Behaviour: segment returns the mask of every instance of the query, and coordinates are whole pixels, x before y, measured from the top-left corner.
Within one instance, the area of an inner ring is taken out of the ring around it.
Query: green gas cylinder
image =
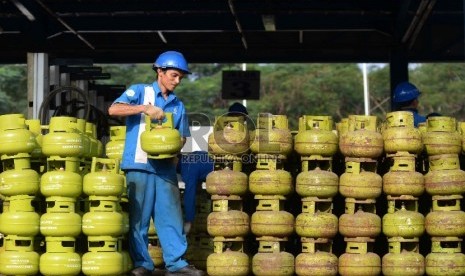
[[[231,170],[228,166],[223,169],[214,171],[209,173],[206,178],[206,190],[209,194],[224,195],[242,195],[246,193],[248,189],[248,178],[246,174],[239,171]]]
[[[36,159],[42,158],[43,157],[42,150],[42,138],[43,140],[42,126],[39,119],[28,119],[24,121],[28,128],[34,136],[35,138],[36,145],[34,149],[31,153],[31,158]]]
[[[37,146],[35,136],[28,128],[25,122],[24,114],[7,114],[5,115],[0,115],[0,142],[2,146],[0,150],[0,154],[14,155],[20,153],[31,153]]]
[[[349,121],[348,132],[345,134],[340,136],[339,141],[339,147],[342,154],[347,157],[364,158],[369,158],[376,159],[383,153],[384,145],[382,134],[378,131],[377,120],[376,116],[356,115],[349,115]]]
[[[361,204],[356,212],[352,213],[346,207],[346,213],[341,215],[339,218],[339,233],[345,237],[355,238],[358,237],[369,237],[373,238],[377,236],[381,233],[381,219],[376,213],[366,212],[363,210]]]
[[[461,210],[460,201],[463,197],[460,195],[453,195],[449,196],[433,196],[432,211],[426,215],[425,224],[426,233],[433,237],[452,237],[456,236],[459,237],[465,235],[465,212]]]
[[[120,161],[116,159],[100,158],[93,157],[92,161],[91,170],[92,171],[84,176],[83,183],[83,189],[84,193],[90,196],[119,196],[123,193],[124,187],[124,176],[120,172]]]
[[[124,231],[124,219],[122,213],[118,211],[119,209],[116,197],[111,200],[112,197],[102,197],[90,196],[89,199],[90,212],[85,213],[82,218],[82,232],[88,236],[120,236]]]
[[[85,153],[83,137],[83,133],[79,130],[77,118],[64,116],[62,117],[51,117],[49,125],[49,132],[42,137],[42,153],[47,156],[76,157],[81,157]]]
[[[40,217],[38,213],[35,212],[31,204],[34,197],[32,196],[25,196],[21,195],[7,198],[6,201],[9,201],[9,207],[7,212],[0,213],[0,233],[7,235],[30,236],[36,236],[39,232],[39,221]]]
[[[157,121],[157,124],[152,123],[149,116],[145,116],[145,131],[143,131],[140,137],[141,141],[141,146],[144,151],[148,153],[149,158],[156,159],[162,159],[174,157],[181,149],[183,145],[181,140],[181,136],[179,131],[175,128],[173,120],[173,113],[165,113],[165,117],[164,121],[160,120]]]
[[[361,238],[355,241],[347,241],[346,252],[339,257],[338,267],[338,271],[341,276],[373,276],[380,275],[381,271],[381,258],[377,254],[368,251],[368,242],[364,240],[374,241],[373,240],[365,239]]]
[[[383,191],[388,195],[396,196],[409,195],[418,197],[418,196],[422,195],[425,189],[424,178],[423,174],[415,171],[415,156],[411,155],[405,156],[397,156],[393,157],[393,164],[388,172],[382,176],[383,184]]]
[[[95,157],[101,157],[103,153],[103,146],[100,140],[97,139],[97,131],[96,126],[94,123],[90,122],[86,122],[85,126],[85,130],[84,134],[89,138],[89,153],[86,157],[90,159],[90,158]]]
[[[268,198],[265,196],[257,196],[254,198],[259,199],[256,209],[256,212],[253,213],[251,219],[251,231],[254,235],[259,236],[287,237],[293,233],[294,231],[295,220],[293,215],[286,211],[282,210],[282,203],[278,198],[282,198],[278,196],[272,198]]]
[[[223,252],[210,254],[207,258],[207,271],[208,275],[229,276],[244,276],[249,275],[250,265],[249,256],[243,252],[235,251],[228,249]]]
[[[40,262],[39,267],[42,275],[51,276],[64,276],[79,275],[81,271],[81,258],[79,254],[75,252],[75,239],[68,237],[46,237],[46,252],[40,255]]]
[[[338,191],[339,187],[339,180],[338,176],[334,172],[327,170],[323,170],[318,167],[312,170],[308,170],[308,167],[304,169],[304,164],[303,167],[302,172],[299,173],[296,178],[296,186],[295,191],[302,197],[313,197],[330,198],[336,195]]]
[[[0,275],[37,275],[39,272],[39,254],[33,250],[33,241],[34,241],[32,237],[28,237],[13,235],[9,235],[4,238],[4,244],[5,249],[0,256]]]
[[[394,111],[386,114],[386,128],[383,130],[382,134],[384,142],[384,151],[388,154],[399,152],[407,152],[413,154],[419,154],[423,149],[422,137],[420,132],[414,125],[413,113],[408,111]]]
[[[213,154],[222,155],[240,155],[249,151],[249,147],[250,139],[249,132],[245,124],[245,119],[241,116],[220,116],[215,118],[215,120],[212,133],[208,137],[208,152]]]
[[[338,151],[338,136],[333,132],[334,124],[332,118],[329,116],[313,116],[305,115],[299,118],[299,130],[294,139],[294,148],[296,152],[303,156],[308,156],[312,155],[325,156],[327,157],[332,156]]]
[[[105,148],[105,152],[107,157],[113,159],[117,159],[121,160],[123,155],[126,135],[126,126],[111,126],[110,129],[110,135],[109,139],[111,139],[106,143]]]
[[[365,199],[372,199],[376,198],[380,196],[382,191],[382,177],[378,174],[376,172],[365,170],[361,162],[347,161],[346,164],[346,169],[344,173],[340,176],[339,185],[339,191],[343,196],[348,198]]]
[[[266,195],[287,195],[292,193],[294,189],[292,178],[290,172],[277,168],[277,160],[273,159],[268,160],[265,158],[259,158],[257,169],[250,174],[249,179],[249,189],[253,194]]]
[[[250,228],[249,223],[249,215],[241,210],[234,210],[230,209],[230,202],[227,200],[213,200],[213,212],[209,213],[207,219],[207,229],[208,233],[212,236],[233,237],[246,235],[249,231]]]
[[[442,155],[429,156],[429,165],[430,169],[424,178],[426,191],[431,195],[443,195],[460,194],[465,193],[465,171],[460,169],[460,165],[459,156],[456,154],[444,154]]]
[[[428,275],[437,276],[448,275],[454,276],[465,275],[465,254],[462,253],[461,248],[461,243],[462,239],[455,237],[432,237],[432,241],[431,252],[426,257],[425,262],[426,274]]]
[[[288,127],[288,120],[286,115],[274,115],[266,113],[259,113],[257,121],[257,127],[254,133],[254,138],[251,143],[250,148],[253,153],[270,154],[278,154],[286,156],[293,150],[293,138],[291,132]]]
[[[427,119],[427,131],[423,135],[423,142],[425,146],[426,152],[428,155],[449,154],[460,154],[462,149],[462,138],[460,134],[457,130],[456,122],[455,118],[443,116],[436,116]]]
[[[58,236],[77,237],[81,233],[81,229],[82,223],[80,215],[74,212],[76,200],[74,198],[58,197],[47,197],[46,200],[47,209],[47,213],[42,214],[40,218],[40,231],[42,235],[47,236]]]
[[[420,276],[424,275],[425,271],[425,260],[423,256],[419,253],[418,238],[410,239],[406,239],[399,237],[395,237],[393,238],[389,238],[389,253],[385,254],[382,259],[382,269],[383,275],[390,276],[396,276],[400,275],[411,276]]]
[[[401,203],[401,207],[396,210],[395,206],[395,202],[390,201],[388,207],[388,212],[383,216],[382,223],[382,229],[384,234],[388,237],[398,237],[409,238],[420,237],[424,232],[424,215],[414,210],[407,210],[404,202]]]
[[[0,173],[0,194],[5,196],[26,195],[34,195],[38,193],[39,189],[39,174],[34,170],[30,168],[30,162],[26,161],[20,163],[25,164],[20,168],[16,168],[4,171]],[[19,160],[24,158],[20,158],[14,161],[18,163]]]
[[[264,275],[277,276],[294,275],[295,269],[295,259],[293,255],[287,252],[281,250],[280,243],[279,241],[273,240],[259,239],[259,243],[258,253],[255,254],[252,259],[252,271],[254,275]]]
[[[109,276],[120,275],[123,270],[123,254],[120,252],[116,252],[96,251],[94,252],[88,252],[83,254],[82,259],[82,272],[86,275],[92,275]]]
[[[302,198],[302,213],[296,216],[295,225],[295,231],[300,237],[315,238],[332,238],[338,233],[338,219],[335,215],[331,213],[332,209],[332,204],[331,199],[306,198]]]
[[[333,276],[337,275],[338,271],[338,260],[337,256],[332,253],[332,244],[331,240],[321,238],[317,239],[309,238],[301,238],[302,248],[302,253],[298,254],[295,260],[295,273],[300,276],[308,275],[325,276]]]
[[[40,181],[40,186],[41,194],[46,197],[51,196],[76,197],[80,196],[82,192],[82,176],[77,172],[65,170],[64,166],[53,170],[49,170],[42,175]]]

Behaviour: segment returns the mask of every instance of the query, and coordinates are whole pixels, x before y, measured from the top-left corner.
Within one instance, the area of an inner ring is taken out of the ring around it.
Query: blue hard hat
[[[171,68],[180,70],[187,74],[191,73],[188,68],[188,64],[186,60],[183,55],[179,52],[175,51],[166,51],[158,56],[153,65],[153,69],[160,68],[164,69],[169,68]]]
[[[238,102],[234,102],[229,108],[228,110],[228,114],[232,115],[237,114],[241,114],[248,115],[248,114],[247,110],[245,106]]]
[[[409,82],[405,81],[398,84],[395,89],[394,92],[393,98],[393,102],[396,103],[406,102],[417,98],[421,93],[417,88],[417,87]]]

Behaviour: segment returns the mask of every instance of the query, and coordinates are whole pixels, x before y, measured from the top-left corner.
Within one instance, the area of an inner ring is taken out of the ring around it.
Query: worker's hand
[[[191,222],[185,222],[184,225],[184,231],[187,236],[191,230],[192,224]]]
[[[163,111],[161,108],[148,104],[149,105],[145,105],[145,107],[144,114],[148,116],[153,120],[163,120],[165,116]]]

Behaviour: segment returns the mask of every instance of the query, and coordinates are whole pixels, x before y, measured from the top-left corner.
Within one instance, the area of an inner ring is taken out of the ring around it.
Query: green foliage
[[[27,114],[27,75],[26,73],[27,69],[25,65],[0,65],[0,102],[2,103],[0,106],[0,114],[15,113],[20,113]]]

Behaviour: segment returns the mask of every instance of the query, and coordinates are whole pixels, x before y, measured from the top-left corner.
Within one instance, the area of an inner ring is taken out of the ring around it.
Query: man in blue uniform
[[[174,51],[168,51],[161,54],[154,62],[153,68],[157,74],[157,80],[151,84],[139,84],[131,85],[110,107],[108,111],[109,115],[126,117],[126,138],[121,167],[125,173],[128,190],[130,228],[128,237],[129,243],[129,250],[135,269],[131,270],[131,275],[137,276],[144,275],[158,275],[148,251],[148,233],[151,217],[153,217],[159,240],[162,248],[165,265],[167,271],[165,275],[204,275],[204,272],[190,265],[183,257],[187,249],[187,243],[186,236],[183,230],[183,220],[176,171],[177,158],[157,159],[149,159],[146,152],[142,151],[140,137],[145,128],[145,117],[149,115],[152,120],[164,120],[164,112],[169,112],[173,114],[173,123],[175,127],[179,131],[184,143],[186,137],[190,136],[186,111],[184,105],[174,94],[174,90],[189,71],[187,62],[181,53]]]
[[[414,119],[414,126],[417,127],[421,123],[426,122],[426,117],[419,114],[417,109],[419,103],[418,98],[421,94],[417,87],[409,82],[405,81],[398,84],[395,89],[393,97],[393,102],[395,106],[395,110],[400,111],[409,111],[413,113]]]

